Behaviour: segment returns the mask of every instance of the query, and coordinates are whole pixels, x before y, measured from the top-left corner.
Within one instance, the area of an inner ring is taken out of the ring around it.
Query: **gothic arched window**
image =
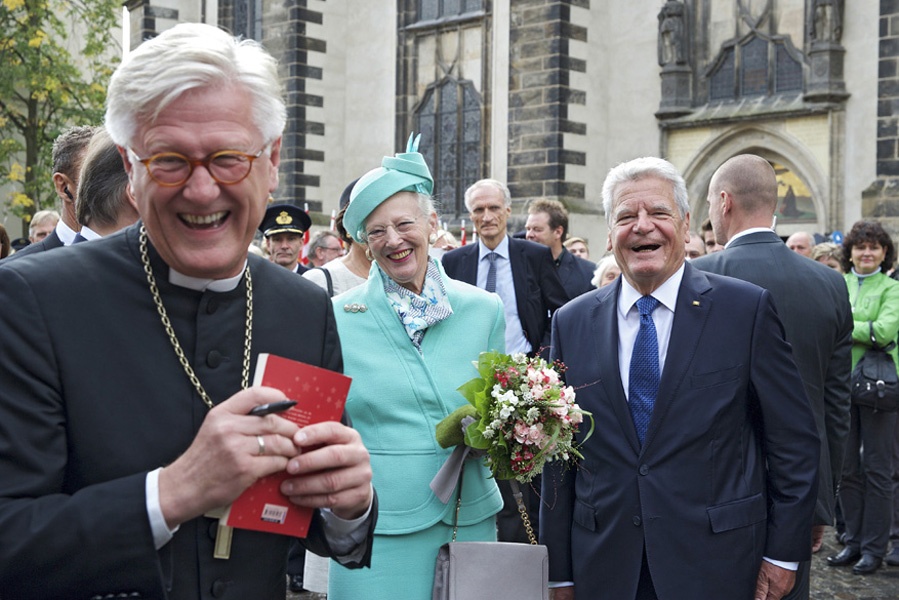
[[[481,156],[481,99],[471,81],[461,80],[448,77],[430,86],[415,111],[417,130],[421,132],[422,138],[420,150],[431,168],[435,181],[434,194],[443,205],[441,211],[447,214],[463,215],[467,213],[463,200],[464,189],[480,178]]]
[[[753,34],[736,43],[732,43],[724,47],[708,72],[710,101],[725,100],[735,100],[740,98],[764,96],[801,91],[803,83],[803,71],[799,55],[784,37],[770,39]]]

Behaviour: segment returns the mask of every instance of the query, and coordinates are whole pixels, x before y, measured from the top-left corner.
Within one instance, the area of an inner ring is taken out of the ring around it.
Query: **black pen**
[[[248,414],[252,416],[257,416],[262,417],[266,415],[285,411],[296,405],[298,403],[293,400],[286,400],[277,402],[260,405],[253,408]]]

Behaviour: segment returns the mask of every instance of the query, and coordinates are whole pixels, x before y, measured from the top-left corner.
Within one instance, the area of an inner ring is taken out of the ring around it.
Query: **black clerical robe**
[[[182,524],[170,542],[156,551],[147,515],[145,485],[147,472],[173,462],[190,444],[208,411],[179,364],[153,302],[138,251],[138,224],[107,238],[56,251],[49,261],[38,255],[0,266],[0,383],[0,597],[22,599],[87,598],[121,594],[131,597],[182,600],[213,597],[284,600],[288,538],[235,529],[229,561],[212,558],[216,520],[200,517]],[[252,370],[259,352],[273,353],[336,371],[343,366],[330,300],[322,289],[281,267],[249,255],[253,287]],[[215,404],[240,391],[245,328],[245,278],[231,293],[198,292],[169,284],[167,267],[151,247],[151,260],[162,298],[184,352]],[[321,554],[329,552],[318,515],[305,545]],[[371,530],[368,545],[362,564],[369,563]]]

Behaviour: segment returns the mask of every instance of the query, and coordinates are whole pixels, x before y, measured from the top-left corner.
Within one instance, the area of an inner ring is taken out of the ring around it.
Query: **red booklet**
[[[340,421],[351,379],[339,373],[270,354],[259,354],[253,384],[275,388],[284,392],[288,399],[297,401],[296,406],[278,415],[302,426],[327,421]],[[280,484],[291,476],[285,471],[259,479],[234,501],[225,520],[226,525],[236,528],[254,530],[298,537],[306,537],[314,510],[292,504],[280,491]]]

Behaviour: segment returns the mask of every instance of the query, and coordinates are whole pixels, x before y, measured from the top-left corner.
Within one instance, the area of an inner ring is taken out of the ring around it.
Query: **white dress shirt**
[[[527,353],[531,351],[532,347],[525,335],[517,307],[517,299],[515,290],[509,251],[509,239],[507,234],[494,250],[490,250],[482,243],[478,241],[479,253],[477,276],[477,288],[486,289],[487,274],[489,267],[487,256],[490,252],[495,252],[498,256],[495,262],[496,268],[496,292],[503,302],[506,327],[505,334],[506,352],[510,354],[518,352]]]

